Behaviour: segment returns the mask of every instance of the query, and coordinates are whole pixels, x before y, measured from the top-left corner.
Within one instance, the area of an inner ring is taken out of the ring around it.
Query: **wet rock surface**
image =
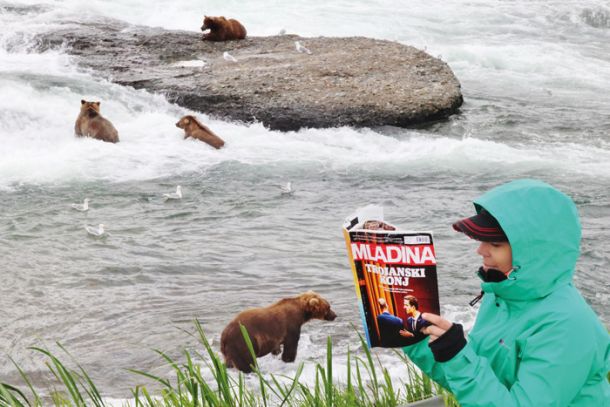
[[[201,33],[168,30],[128,25],[114,20],[106,20],[87,24],[71,23],[38,37],[39,49],[65,46],[81,66],[92,69],[113,82],[162,94],[170,101],[185,107],[217,117],[249,122],[259,121],[269,128],[286,131],[307,127],[317,128],[342,126],[369,127],[389,125],[403,127],[444,118],[456,112],[462,102],[460,84],[447,64],[417,49],[393,42],[360,37],[338,38],[327,37],[305,38],[294,35],[284,35],[265,37],[249,37],[244,40],[218,43],[200,41]],[[297,52],[294,41],[299,41],[311,54]],[[222,57],[225,51],[238,60],[231,62]]]

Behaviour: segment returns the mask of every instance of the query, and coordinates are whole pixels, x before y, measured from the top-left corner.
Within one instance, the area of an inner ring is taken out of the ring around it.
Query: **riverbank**
[[[165,95],[170,102],[220,118],[245,122],[262,122],[267,128],[285,131],[305,128],[397,126],[404,127],[445,118],[457,112],[463,101],[459,82],[447,64],[418,49],[395,42],[361,37],[337,38],[326,37],[304,38],[292,34],[262,37],[249,37],[244,40],[215,43],[202,41],[199,33],[129,25],[115,20],[105,19],[95,23],[82,24],[70,22],[55,30],[38,36],[39,50],[67,46],[67,52],[75,57],[80,66],[92,69],[112,82]],[[307,49],[302,52],[297,51],[296,42]]]
[[[226,367],[221,358],[213,349],[200,324],[196,321],[196,334],[203,351],[184,351],[181,360],[175,360],[162,351],[156,351],[176,377],[162,377],[157,374],[131,368],[127,370],[154,386],[140,384],[130,391],[134,398],[127,400],[109,399],[104,396],[103,390],[96,387],[94,379],[62,345],[58,344],[60,355],[46,348],[35,347],[31,348],[45,357],[47,367],[56,380],[51,393],[22,371],[23,386],[0,382],[0,404],[21,407],[36,405],[71,406],[86,406],[91,405],[101,407],[110,405],[155,407],[160,406],[263,406],[272,405],[325,406],[381,406],[394,407],[420,401],[429,400],[422,405],[444,405],[450,407],[458,406],[453,396],[422,373],[401,353],[401,357],[404,364],[404,380],[392,382],[386,369],[374,360],[361,335],[360,340],[364,354],[350,353],[348,360],[348,378],[345,382],[333,375],[333,352],[332,337],[327,338],[326,363],[315,365],[316,385],[308,385],[300,380],[305,365],[301,362],[293,378],[261,370],[254,358],[254,372],[247,375]]]

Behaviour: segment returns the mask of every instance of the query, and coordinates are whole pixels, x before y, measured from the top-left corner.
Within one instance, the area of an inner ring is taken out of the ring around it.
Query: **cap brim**
[[[509,240],[495,219],[490,215],[484,212],[482,212],[474,216],[460,220],[452,225],[455,230],[462,233],[475,240],[486,242],[505,242]]]

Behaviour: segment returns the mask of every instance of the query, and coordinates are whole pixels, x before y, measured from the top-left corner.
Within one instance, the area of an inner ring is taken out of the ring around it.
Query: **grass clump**
[[[333,377],[332,338],[327,338],[326,361],[315,366],[315,384],[307,385],[299,381],[305,365],[299,364],[293,377],[260,372],[248,333],[242,325],[242,333],[254,358],[253,374],[258,384],[257,390],[247,386],[244,373],[231,376],[220,356],[214,352],[200,324],[195,322],[198,338],[203,347],[204,353],[183,351],[183,361],[179,363],[162,351],[154,350],[171,368],[175,376],[171,379],[134,369],[129,370],[157,384],[154,394],[141,384],[130,391],[134,399],[124,403],[134,407],[213,406],[297,406],[301,407],[336,406],[399,406],[436,395],[442,395],[446,406],[458,406],[453,397],[416,369],[406,357],[397,351],[405,365],[407,382],[393,382],[387,369],[375,360],[361,335],[360,340],[365,355],[355,355],[348,347],[347,362],[347,383],[339,383]],[[87,373],[68,352],[65,348],[58,344],[60,348],[78,368],[70,369],[48,350],[36,347],[32,349],[45,355],[48,359],[45,363],[61,388],[44,394],[36,390],[31,380],[13,360],[29,393],[12,385],[0,383],[0,407],[84,406],[107,407],[108,405]],[[213,380],[207,379],[202,375],[202,366],[211,372]],[[198,359],[202,364],[193,362]]]

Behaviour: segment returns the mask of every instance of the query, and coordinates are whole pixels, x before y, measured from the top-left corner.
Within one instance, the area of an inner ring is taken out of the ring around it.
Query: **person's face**
[[[404,308],[407,315],[413,315],[415,311],[415,307],[409,304],[408,302],[404,302]]]
[[[512,250],[510,244],[507,242],[481,242],[477,250],[477,253],[482,256],[483,267],[486,271],[490,269],[495,269],[499,270],[505,274],[508,275],[512,269]]]

